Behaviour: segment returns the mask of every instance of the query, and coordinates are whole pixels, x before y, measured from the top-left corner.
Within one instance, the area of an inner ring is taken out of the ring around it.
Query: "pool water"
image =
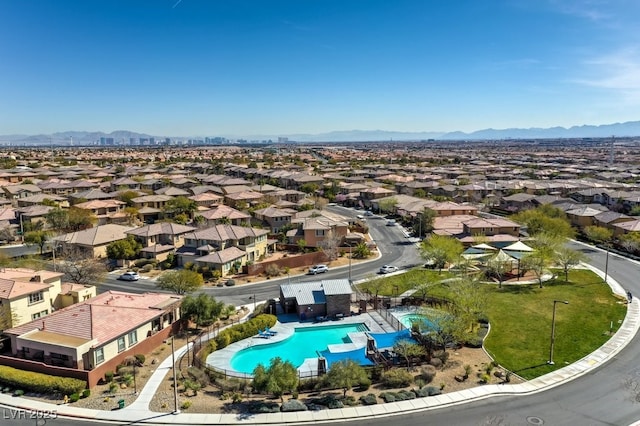
[[[411,329],[412,323],[416,322],[420,324],[420,328],[424,331],[429,330],[434,330],[436,327],[426,316],[418,314],[409,314],[403,316],[399,318],[400,322],[408,329]]]
[[[279,357],[283,360],[291,362],[296,367],[301,366],[306,358],[318,358],[317,352],[326,350],[328,345],[346,343],[351,343],[347,333],[368,331],[366,325],[360,324],[352,324],[297,328],[291,337],[283,341],[253,346],[242,350],[236,353],[231,360],[231,366],[236,371],[251,374],[259,364],[268,367],[272,358]]]

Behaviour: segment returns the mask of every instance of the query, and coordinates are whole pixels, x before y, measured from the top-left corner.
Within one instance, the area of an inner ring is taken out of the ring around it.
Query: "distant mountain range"
[[[450,132],[405,132],[374,130],[361,130],[339,131],[317,134],[264,135],[230,136],[212,134],[208,137],[222,136],[232,141],[241,139],[249,142],[271,140],[275,142],[280,137],[286,137],[291,142],[327,142],[396,141],[462,140],[544,139],[571,138],[583,138],[626,137],[640,136],[640,121],[627,122],[602,125],[586,125],[569,127],[534,128],[486,129],[468,133],[458,131]],[[51,134],[27,135],[0,135],[0,145],[28,146],[49,145],[63,146],[76,145],[99,145],[101,138],[113,138],[115,145],[124,144],[128,145],[131,139],[135,140],[155,138],[156,142],[164,141],[166,136],[144,134],[123,130],[119,130],[110,133],[98,132],[74,131],[60,132]],[[190,139],[204,139],[204,136],[169,136],[172,141],[186,141]]]

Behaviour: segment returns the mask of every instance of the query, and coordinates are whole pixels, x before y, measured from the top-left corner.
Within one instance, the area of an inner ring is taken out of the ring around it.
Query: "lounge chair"
[[[277,333],[277,331],[272,331],[268,326],[264,331],[264,333],[268,334],[272,336],[276,335]]]
[[[259,330],[258,336],[255,337],[259,337],[267,339],[271,337],[272,335],[265,332],[266,331]]]

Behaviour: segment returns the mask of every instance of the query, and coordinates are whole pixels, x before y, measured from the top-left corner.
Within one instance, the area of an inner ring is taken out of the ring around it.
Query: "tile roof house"
[[[178,263],[195,262],[199,264],[206,265],[220,271],[223,277],[233,269],[237,269],[248,262],[255,262],[267,255],[269,248],[272,252],[276,248],[269,244],[267,237],[268,231],[255,228],[231,225],[217,225],[210,228],[195,230],[184,235],[184,245],[177,250]]]
[[[11,315],[9,320],[12,327],[40,318],[49,314],[55,309],[59,309],[85,299],[95,296],[96,290],[94,286],[83,286],[71,288],[60,280],[64,274],[55,272],[22,268],[2,268],[0,272],[0,306],[6,306]]]
[[[199,211],[198,214],[206,219],[209,226],[212,226],[218,224],[228,223],[239,226],[249,222],[251,218],[250,214],[238,210],[223,204],[218,204],[207,210]]]
[[[146,352],[161,343],[169,334],[172,326],[180,317],[180,309],[181,297],[171,294],[151,293],[137,294],[112,291],[108,291],[88,300],[54,312],[48,316],[4,331],[11,340],[11,357],[5,356],[1,357],[2,364],[10,365],[19,362],[23,369],[51,370],[51,374],[81,377],[87,381],[90,388],[96,385],[106,371],[111,371],[128,356]],[[54,367],[65,367],[76,371],[61,370]]]
[[[282,227],[290,224],[292,219],[297,213],[295,209],[281,208],[271,206],[263,209],[255,210],[253,213],[255,218],[267,224],[270,228],[272,233],[278,233]]]
[[[194,227],[167,222],[162,222],[140,227],[126,232],[127,235],[133,235],[143,246],[141,253],[144,257],[164,261],[168,255],[184,245],[184,234],[195,230]]]
[[[75,249],[87,256],[95,258],[107,258],[107,246],[113,242],[125,239],[127,238],[127,232],[136,229],[135,227],[115,224],[100,225],[87,229],[58,236],[53,240],[60,242],[63,250]]]

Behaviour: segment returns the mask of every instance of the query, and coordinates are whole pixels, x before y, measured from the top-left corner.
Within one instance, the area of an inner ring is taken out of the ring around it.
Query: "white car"
[[[319,273],[323,273],[328,271],[329,270],[327,265],[319,264],[321,265],[316,265],[311,267],[309,270],[309,274],[314,275]]]
[[[380,273],[383,274],[391,273],[394,272],[398,271],[398,267],[390,265],[383,265],[380,269]]]
[[[140,278],[139,274],[137,272],[129,271],[119,276],[120,281],[121,280],[130,281],[138,281]]]

